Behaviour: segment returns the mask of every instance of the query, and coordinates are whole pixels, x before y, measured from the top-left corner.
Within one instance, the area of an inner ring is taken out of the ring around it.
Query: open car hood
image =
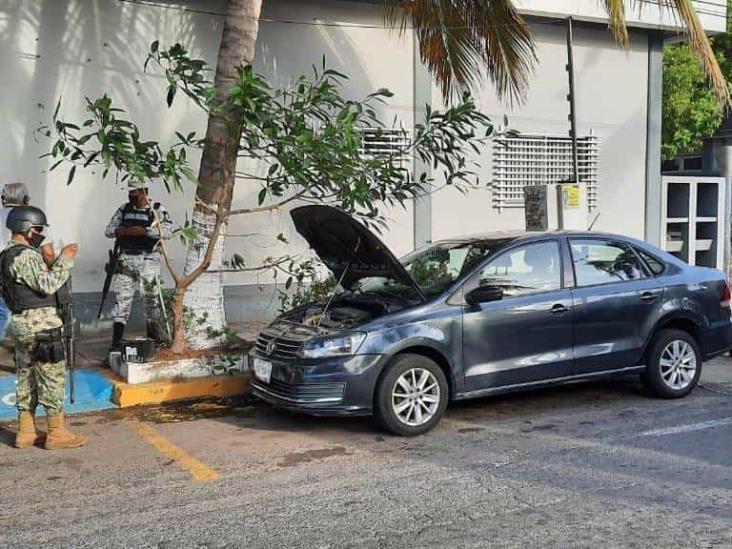
[[[359,280],[369,277],[386,277],[413,288],[420,299],[425,300],[423,292],[399,261],[376,235],[349,215],[332,207],[320,205],[309,205],[293,209],[290,214],[297,232],[305,238],[311,247],[331,271],[344,289],[351,290]]]

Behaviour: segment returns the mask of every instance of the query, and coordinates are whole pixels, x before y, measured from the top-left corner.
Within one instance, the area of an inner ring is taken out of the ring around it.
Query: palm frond
[[[624,48],[628,48],[629,44],[629,38],[626,23],[625,4],[624,0],[602,0],[610,20],[609,26],[612,34],[616,41]]]
[[[528,26],[509,0],[383,0],[386,24],[398,27],[402,33],[409,28],[415,29],[422,60],[439,83],[443,96],[447,98],[467,87],[477,87],[484,70],[494,83],[499,97],[513,102],[524,100],[528,88],[529,78],[536,60],[534,45]]]
[[[657,0],[660,2],[672,2],[679,15],[684,22],[690,46],[697,56],[702,67],[710,80],[711,86],[718,98],[727,106],[732,105],[729,87],[709,41],[695,11],[691,0]]]
[[[489,0],[477,3],[480,8],[475,12],[476,20],[470,22],[480,29],[483,48],[483,58],[488,74],[496,85],[499,97],[508,96],[512,100],[523,100],[529,87],[530,79],[536,59],[534,43],[528,26],[513,6],[511,0]]]
[[[485,70],[495,85],[499,98],[508,98],[511,103],[525,99],[529,84],[529,79],[536,61],[535,46],[527,24],[514,6],[512,0],[383,0],[386,23],[397,26],[402,33],[411,28],[415,29],[419,45],[421,58],[440,85],[443,96],[447,98],[463,88],[474,86],[480,81],[481,70]],[[675,10],[683,22],[692,49],[697,56],[717,96],[727,105],[732,105],[729,89],[707,37],[690,0],[630,0],[634,2],[654,1],[663,9]],[[626,49],[629,43],[624,0],[601,0],[608,14],[610,29],[616,41]]]
[[[720,101],[726,105],[732,105],[729,88],[710,43],[699,20],[691,0],[653,0],[663,10],[668,10],[681,19],[692,50],[696,55],[700,64],[710,80],[711,86]],[[625,8],[623,0],[602,0],[610,20],[610,28],[617,42],[624,47],[628,47],[628,35],[625,20]],[[634,4],[651,1],[651,0],[631,0]]]

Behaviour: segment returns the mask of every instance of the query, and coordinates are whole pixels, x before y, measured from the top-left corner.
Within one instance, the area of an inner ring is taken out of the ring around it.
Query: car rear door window
[[[576,279],[578,286],[587,286],[636,280],[644,277],[642,268],[639,258],[630,247],[622,243],[608,240],[596,239],[570,239],[570,245]]]
[[[650,271],[654,276],[658,276],[662,274],[665,270],[666,266],[658,259],[652,255],[639,248],[635,248],[636,251],[640,256],[647,266]]]
[[[502,288],[504,297],[515,297],[535,293],[561,289],[561,262],[558,244],[555,240],[524,245],[506,252],[490,262],[479,273],[479,286],[492,286]]]

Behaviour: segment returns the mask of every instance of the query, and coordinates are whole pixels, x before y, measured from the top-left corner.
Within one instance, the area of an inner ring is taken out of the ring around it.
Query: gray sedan
[[[318,415],[374,415],[381,426],[398,435],[418,435],[437,425],[449,402],[567,382],[638,373],[652,395],[674,399],[688,394],[698,381],[703,360],[728,350],[732,345],[730,291],[722,271],[692,266],[647,243],[612,234],[561,232],[535,233],[502,233],[440,241],[398,260],[371,231],[343,212],[324,206],[304,206],[291,212],[296,228],[332,272],[338,289],[325,302],[307,304],[277,318],[260,335],[251,356],[253,393],[274,405]]]

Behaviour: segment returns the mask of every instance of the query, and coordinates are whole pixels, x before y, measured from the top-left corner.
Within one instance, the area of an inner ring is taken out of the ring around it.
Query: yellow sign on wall
[[[579,185],[574,184],[572,185],[562,185],[562,197],[563,207],[567,209],[581,208],[581,200],[580,189]]]

